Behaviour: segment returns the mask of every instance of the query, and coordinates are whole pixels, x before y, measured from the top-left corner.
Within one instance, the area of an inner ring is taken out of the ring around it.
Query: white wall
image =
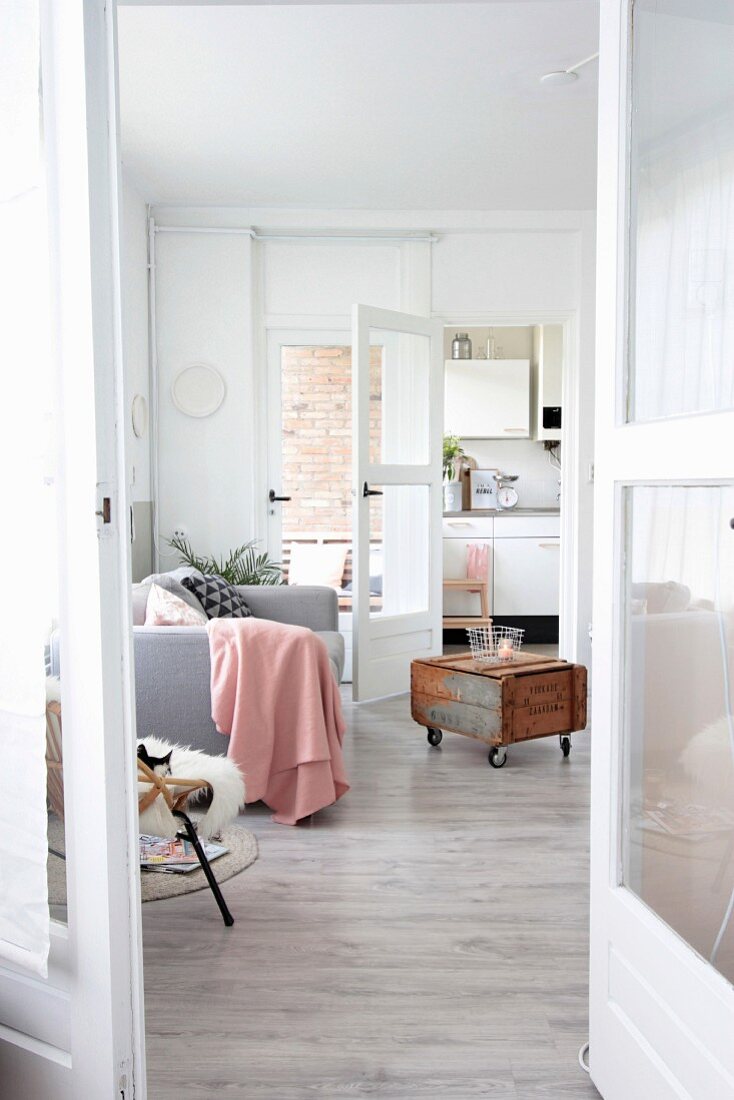
[[[433,247],[432,309],[439,315],[476,313],[502,314],[572,310],[577,306],[577,289],[575,276],[576,234],[568,231],[488,231],[445,234]]]
[[[349,329],[352,302],[359,300],[397,309],[400,304],[401,248],[393,244],[324,243],[267,241],[259,244],[246,236],[160,232],[156,234],[156,293],[159,411],[160,547],[162,569],[176,563],[166,543],[177,526],[185,529],[197,551],[220,553],[253,538],[265,539],[265,501],[269,483],[263,460],[266,417],[264,379],[266,368],[265,327],[308,327],[318,324]],[[180,368],[200,361],[216,368],[225,379],[226,397],[216,414],[198,420],[178,412],[171,398],[171,385]],[[253,326],[253,313],[257,313],[259,325]]]
[[[246,542],[254,533],[255,405],[251,318],[253,286],[252,241],[245,235],[158,234],[155,242],[159,431],[159,547],[161,568],[171,568],[178,562],[166,543],[177,526],[185,529],[197,551],[218,553]],[[170,390],[180,369],[200,363],[216,368],[225,380],[226,392],[222,405],[212,416],[201,418],[186,416],[175,407]]]
[[[257,226],[259,233],[389,232],[395,235],[432,231],[439,237],[435,243],[360,242],[313,239],[252,241],[249,236],[160,232],[157,236],[156,268],[161,409],[161,535],[168,536],[176,524],[186,526],[196,546],[218,553],[250,537],[265,537],[267,470],[265,464],[265,336],[268,328],[319,329],[348,328],[351,303],[358,302],[431,314],[452,325],[565,323],[574,358],[578,352],[582,377],[580,407],[563,399],[579,432],[574,475],[563,488],[568,509],[567,568],[583,568],[578,632],[564,640],[566,657],[589,660],[587,630],[590,602],[590,564],[578,563],[576,546],[591,549],[591,494],[579,477],[592,460],[590,431],[593,420],[593,216],[573,212],[475,213],[159,208],[153,213],[160,226]],[[172,408],[169,392],[174,371],[186,363],[207,361],[223,372],[229,390],[223,408],[209,420],[193,422]]]
[[[542,442],[531,440],[474,440],[462,441],[467,454],[476,460],[479,469],[496,468],[505,473],[520,476],[515,485],[519,498],[518,507],[543,508],[559,507],[557,497],[560,472],[549,463],[549,455],[544,449]]]
[[[400,293],[400,249],[392,244],[373,243],[283,242],[270,240],[261,244],[263,280],[263,312],[271,321],[278,315],[309,317],[328,315],[349,318],[353,302],[363,302],[386,308],[398,308]]]

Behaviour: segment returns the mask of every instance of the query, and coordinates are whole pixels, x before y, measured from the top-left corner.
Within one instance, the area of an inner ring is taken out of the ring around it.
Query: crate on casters
[[[571,752],[571,733],[587,728],[587,671],[584,666],[519,650],[518,643],[509,648],[500,637],[489,637],[496,628],[488,628],[489,633],[472,646],[472,652],[436,658],[415,660],[411,666],[411,713],[415,721],[426,728],[428,742],[435,747],[441,743],[445,730],[480,740],[490,746],[489,762],[496,769],[506,764],[508,746],[518,742],[549,736],[559,736],[564,758]]]

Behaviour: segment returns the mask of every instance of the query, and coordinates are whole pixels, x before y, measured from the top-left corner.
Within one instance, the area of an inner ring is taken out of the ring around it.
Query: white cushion
[[[644,601],[647,614],[677,613],[687,609],[691,600],[691,590],[686,586],[672,580],[664,583],[656,582],[643,582],[633,583],[631,587],[631,597],[638,601]]]
[[[290,548],[290,561],[288,569],[288,585],[309,585],[326,586],[337,589],[341,587],[348,548],[347,543],[338,543],[317,545],[293,542]]]

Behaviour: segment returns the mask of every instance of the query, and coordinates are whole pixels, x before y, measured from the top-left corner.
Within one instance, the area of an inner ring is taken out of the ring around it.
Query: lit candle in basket
[[[513,641],[509,638],[502,638],[499,643],[498,650],[498,656],[500,660],[509,661],[513,659]]]

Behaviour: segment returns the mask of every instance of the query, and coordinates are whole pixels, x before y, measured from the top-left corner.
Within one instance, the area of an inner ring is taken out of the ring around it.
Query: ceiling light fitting
[[[565,70],[549,72],[540,77],[541,83],[551,86],[555,86],[568,85],[573,83],[579,78],[578,70],[584,66],[599,58],[599,52],[593,54]]]

